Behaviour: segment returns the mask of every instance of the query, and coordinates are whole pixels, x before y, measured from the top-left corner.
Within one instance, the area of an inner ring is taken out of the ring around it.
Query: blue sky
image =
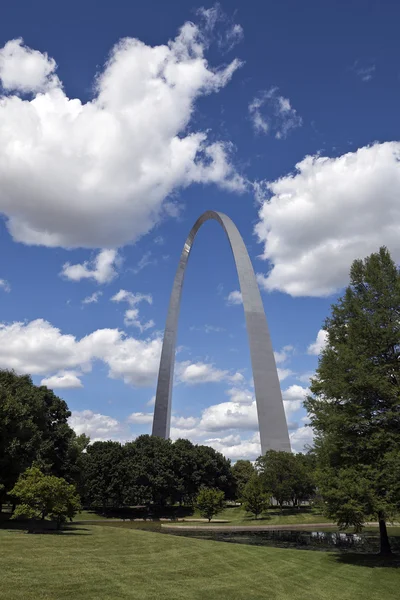
[[[0,24],[0,283],[0,367],[31,373],[35,382],[52,386],[73,411],[72,426],[96,439],[127,439],[150,432],[159,355],[170,290],[183,243],[196,218],[208,208],[224,212],[234,220],[246,242],[259,281],[276,354],[293,448],[297,452],[313,439],[301,404],[324,340],[320,330],[331,304],[346,284],[350,263],[386,244],[398,262],[400,258],[400,152],[398,30],[400,7],[396,2],[297,3],[233,2],[205,6],[180,2],[71,2],[63,6],[43,1],[10,5]],[[179,327],[172,435],[211,445],[231,458],[256,458],[260,451],[243,309],[237,296],[238,282],[229,246],[220,227],[211,221],[203,226],[194,244],[186,276]]]

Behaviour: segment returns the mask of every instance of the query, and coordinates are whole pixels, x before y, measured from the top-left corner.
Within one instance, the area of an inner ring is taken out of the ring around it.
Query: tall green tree
[[[243,500],[245,511],[254,514],[255,518],[257,519],[259,515],[266,511],[270,503],[270,496],[265,491],[261,476],[254,472],[252,476],[245,485],[242,491],[241,498]]]
[[[187,503],[191,504],[194,500],[199,490],[198,464],[197,457],[197,450],[195,445],[187,439],[178,439],[173,443],[172,450],[173,454],[174,490],[171,498],[173,502],[179,502],[180,504]]]
[[[110,508],[116,508],[124,504],[127,472],[124,449],[120,443],[115,441],[98,441],[88,446],[83,462],[83,501],[93,507],[101,508],[104,513]]]
[[[241,499],[244,489],[246,485],[252,478],[255,473],[255,468],[251,461],[247,460],[239,460],[232,466],[232,472],[235,484],[235,494],[237,499]]]
[[[379,522],[382,554],[391,552],[385,522],[400,509],[400,492],[394,473],[399,475],[400,431],[400,274],[385,247],[363,260],[354,261],[350,273],[350,284],[343,295],[332,307],[331,316],[326,319],[324,328],[327,333],[327,343],[320,356],[318,369],[311,385],[312,396],[305,402],[316,435],[315,446],[318,464],[318,486],[326,503],[327,515],[335,519],[341,527],[354,526],[359,530],[368,518],[375,517]]]
[[[292,502],[293,496],[293,485],[294,455],[290,452],[269,450],[262,456],[257,459],[256,464],[258,470],[265,489],[277,502],[282,512],[284,503]]]
[[[224,492],[226,498],[231,499],[235,497],[235,484],[232,472],[230,460],[226,458],[219,452],[208,446],[199,445],[195,447],[197,468],[194,476],[197,482],[197,490],[201,487],[216,488]]]
[[[126,468],[128,475],[128,481],[125,501],[129,504],[148,504],[165,505],[169,499],[176,495],[177,484],[175,478],[173,454],[173,445],[170,440],[166,440],[159,437],[147,435],[141,435],[132,442],[125,444],[124,450],[126,454]]]
[[[73,482],[74,468],[77,458],[73,456],[71,443],[76,436],[74,432],[68,424],[68,419],[71,414],[66,403],[45,386],[36,386],[28,375],[20,376],[11,371],[0,370],[0,482],[4,487],[2,496],[12,488],[21,474],[35,462],[44,472],[63,477]]]

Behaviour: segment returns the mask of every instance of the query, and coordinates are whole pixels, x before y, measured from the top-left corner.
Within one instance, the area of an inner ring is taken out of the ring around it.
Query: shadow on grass
[[[34,521],[12,520],[10,514],[2,514],[0,521],[0,529],[18,531],[31,534],[70,535],[92,535],[88,528],[67,523],[62,529],[57,529],[55,523],[51,521]]]
[[[378,554],[354,553],[346,552],[332,555],[332,559],[337,563],[372,568],[400,568],[400,554],[395,554],[387,556],[383,556]]]

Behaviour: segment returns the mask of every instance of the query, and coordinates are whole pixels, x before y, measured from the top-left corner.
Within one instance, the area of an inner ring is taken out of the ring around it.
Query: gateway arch
[[[212,219],[219,223],[227,235],[234,257],[242,295],[250,352],[260,433],[262,454],[271,449],[281,451],[290,451],[290,442],[277,370],[269,331],[259,290],[250,258],[240,233],[231,219],[223,213],[212,211],[206,211],[198,219],[191,230],[184,245],[173,285],[168,312],[163,342],[158,378],[153,422],[152,435],[168,439],[170,432],[171,404],[177,332],[180,306],[185,271],[193,242],[198,231],[205,221]]]

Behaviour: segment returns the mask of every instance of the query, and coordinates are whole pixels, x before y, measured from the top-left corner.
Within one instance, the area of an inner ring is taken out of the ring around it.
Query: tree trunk
[[[380,555],[388,555],[392,554],[389,540],[387,530],[385,517],[383,512],[381,510],[378,515],[379,522],[380,540]]]

